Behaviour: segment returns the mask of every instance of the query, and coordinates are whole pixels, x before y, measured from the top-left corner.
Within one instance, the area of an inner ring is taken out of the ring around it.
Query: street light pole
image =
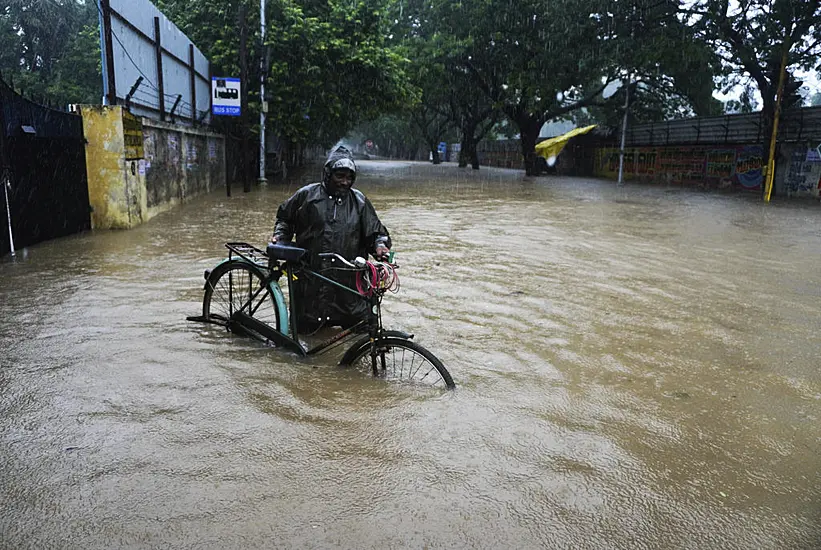
[[[260,143],[259,152],[260,158],[259,171],[259,183],[263,185],[267,183],[266,174],[266,133],[265,128],[267,105],[265,98],[265,81],[267,69],[266,65],[265,44],[266,27],[265,10],[265,0],[260,0],[261,35],[260,64]]]
[[[625,87],[625,96],[624,113],[620,149],[620,155],[618,179],[617,185],[621,186],[624,184],[623,179],[623,172],[626,136],[628,120],[630,75],[628,73],[627,81]]]
[[[775,172],[775,154],[780,113],[784,90],[786,68],[788,53],[788,48],[785,47],[782,55],[776,99],[773,123],[764,188],[764,201],[769,203],[771,196],[773,187]]]

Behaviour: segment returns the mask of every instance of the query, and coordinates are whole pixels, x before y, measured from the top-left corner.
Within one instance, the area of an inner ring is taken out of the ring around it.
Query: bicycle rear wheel
[[[428,350],[415,342],[400,338],[382,338],[377,341],[374,356],[370,345],[362,347],[350,362],[350,365],[364,372],[372,373],[388,380],[417,383],[431,386],[451,389],[456,387],[452,377],[440,360]]]
[[[251,264],[240,261],[230,261],[217,266],[207,279],[203,303],[203,317],[210,322],[228,327],[234,314],[242,309],[244,313],[280,331],[286,323],[284,319],[280,319],[276,302],[266,282],[266,277],[262,270]]]

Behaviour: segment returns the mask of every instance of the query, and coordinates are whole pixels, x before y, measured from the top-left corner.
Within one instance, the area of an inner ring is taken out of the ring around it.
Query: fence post
[[[0,184],[3,187],[5,200],[8,225],[10,252],[13,258],[16,254],[14,245],[11,218],[8,190],[10,183],[10,167],[7,160],[6,141],[6,128],[3,97],[4,98],[5,86],[0,80]]]
[[[193,124],[197,124],[196,81],[196,77],[194,53],[194,48],[193,44],[189,43],[189,59],[190,79],[191,95],[190,93],[191,105],[191,119]]]
[[[208,81],[209,97],[208,114],[207,116],[211,117],[210,122],[213,126],[213,94],[211,91],[212,82],[214,75],[213,66],[210,60],[208,62]]]
[[[164,83],[163,74],[162,51],[161,41],[160,22],[159,17],[154,17],[154,35],[155,55],[157,68],[157,72],[160,118],[161,121],[165,121],[165,106]]]

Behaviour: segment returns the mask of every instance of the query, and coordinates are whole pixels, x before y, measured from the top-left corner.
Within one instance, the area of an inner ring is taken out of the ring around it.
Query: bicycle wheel
[[[428,350],[416,343],[405,339],[388,337],[378,340],[376,347],[376,355],[372,357],[370,345],[362,347],[351,361],[350,365],[364,372],[373,373],[388,380],[404,381],[451,389],[456,387],[452,377],[440,360]]]
[[[251,264],[239,261],[230,261],[217,266],[207,279],[203,303],[203,317],[208,321],[227,327],[233,315],[243,307],[243,312],[279,331],[285,323],[280,317],[276,301],[269,288],[265,283],[266,278],[262,270]]]

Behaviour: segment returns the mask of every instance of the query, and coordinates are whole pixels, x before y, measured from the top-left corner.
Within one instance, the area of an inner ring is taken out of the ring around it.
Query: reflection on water
[[[0,389],[0,498],[4,504],[0,545],[8,548],[225,547],[295,547],[816,548],[821,544],[820,458],[821,246],[817,207],[758,203],[754,198],[556,178],[523,179],[519,173],[484,169],[478,174],[449,165],[365,162],[358,180],[393,233],[403,285],[399,295],[386,298],[386,324],[409,331],[444,360],[459,386],[456,392],[432,394],[374,380],[334,367],[334,357],[299,358],[183,319],[201,310],[202,272],[224,256],[223,241],[267,242],[276,208],[301,182],[225,197],[217,191],[128,232],[98,232],[37,245],[20,261],[0,261]]]

